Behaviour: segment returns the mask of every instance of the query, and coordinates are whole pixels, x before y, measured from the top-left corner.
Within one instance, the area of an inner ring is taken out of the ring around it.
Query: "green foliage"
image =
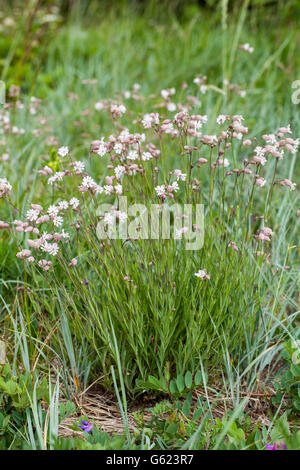
[[[165,393],[168,393],[174,397],[181,397],[185,396],[188,392],[203,384],[202,376],[202,372],[199,370],[195,372],[194,377],[191,371],[187,371],[184,376],[181,374],[174,378],[169,381],[167,377],[163,377],[159,379],[153,376],[148,377],[147,381],[144,381],[137,379],[136,384],[136,391],[142,391],[144,390],[149,391],[153,391]],[[207,381],[207,375],[204,380]]]
[[[53,449],[53,443],[57,436],[50,434],[52,432],[56,433],[58,424],[62,420],[76,412],[76,407],[70,400],[60,404],[59,411],[57,405],[58,394],[59,388],[52,393],[50,384],[45,377],[41,380],[36,372],[33,377],[28,371],[18,375],[12,374],[12,370],[9,364],[0,367],[0,449],[29,449],[44,448],[44,439],[41,435],[41,431],[47,434],[46,445]]]
[[[295,427],[290,426],[287,420],[287,414],[285,413],[276,421],[273,428],[271,432],[271,438],[273,442],[284,442],[285,446],[286,446],[287,450],[300,450],[300,431]]]
[[[30,399],[32,399],[34,387],[34,382],[33,382],[31,374],[28,372],[21,374],[17,377],[13,375],[9,364],[5,364],[0,372],[0,394],[4,400],[4,396],[8,396],[11,401],[12,406],[17,409],[19,408],[24,409],[30,405]],[[47,401],[48,395],[48,387],[47,380],[45,377],[39,384],[36,393],[36,399],[39,400],[43,399]]]
[[[0,366],[0,449],[5,449],[12,448],[16,449],[21,448],[28,448],[28,445],[22,436],[27,423],[26,414],[26,410],[30,409],[34,392],[34,384],[30,373],[26,372],[17,376],[13,374],[9,364],[5,364],[4,366]],[[42,399],[49,400],[49,393],[46,379],[43,379],[36,389],[36,400],[40,401]],[[36,381],[39,378],[35,377]]]
[[[285,370],[280,372],[274,385],[277,391],[275,397],[273,397],[273,403],[276,405],[280,405],[283,399],[289,399],[291,410],[297,415],[299,415],[300,409],[300,376],[299,347],[300,349],[299,341],[295,344],[290,341],[285,344],[285,349],[282,355],[282,358],[285,363]]]
[[[66,403],[60,403],[60,409],[59,414],[60,416],[60,420],[62,420],[72,415],[76,412],[76,407],[74,403],[68,400]]]
[[[185,441],[191,437],[196,431],[198,421],[204,414],[208,406],[204,404],[202,399],[199,398],[196,404],[192,406],[192,392],[189,392],[187,396],[184,400],[178,400],[173,404],[167,401],[162,402],[149,409],[151,413],[151,420],[145,424],[139,415],[136,420],[139,425],[149,437],[151,440],[155,441],[159,448],[172,448],[177,449],[181,448]]]
[[[234,411],[224,415],[222,419],[211,417],[206,403],[200,398],[193,405],[191,392],[184,401],[168,402],[162,402],[149,409],[151,416],[150,421],[145,422],[141,416],[136,416],[139,432],[144,431],[153,442],[156,449],[183,449],[202,450],[207,449],[230,450],[266,450],[266,444],[273,443],[284,444],[288,450],[300,450],[300,432],[290,426],[285,415],[275,421],[271,433],[264,425],[260,428],[258,424],[254,428],[250,416],[241,411],[236,417]],[[135,432],[136,440],[139,433]]]

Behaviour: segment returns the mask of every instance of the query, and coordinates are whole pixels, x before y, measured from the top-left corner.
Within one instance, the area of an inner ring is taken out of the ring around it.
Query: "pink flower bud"
[[[28,239],[27,242],[29,247],[32,248],[39,249],[41,244],[41,243],[40,239],[34,240]]]
[[[77,265],[77,259],[75,258],[74,257],[68,265],[69,267],[73,267]]]
[[[39,212],[43,210],[42,206],[37,204],[31,204],[32,209],[39,211]]]
[[[26,249],[22,250],[23,251],[17,253],[16,256],[20,259],[24,259],[28,258],[31,254],[31,251],[27,249]]]
[[[113,177],[111,176],[107,176],[105,179],[106,184],[108,185],[112,185],[113,181]]]
[[[9,224],[3,221],[0,221],[0,229],[2,229],[9,228]]]

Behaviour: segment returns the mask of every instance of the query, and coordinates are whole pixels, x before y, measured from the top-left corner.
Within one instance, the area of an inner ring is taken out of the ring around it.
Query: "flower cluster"
[[[95,110],[109,113],[117,131],[107,136],[100,136],[91,142],[89,155],[94,161],[92,168],[101,167],[101,174],[96,169],[89,175],[87,161],[73,159],[71,148],[67,145],[59,145],[57,137],[49,135],[44,141],[46,145],[56,145],[59,165],[55,166],[50,161],[37,171],[53,189],[52,203],[46,208],[39,204],[31,204],[22,218],[12,221],[15,231],[25,237],[26,249],[18,252],[17,257],[36,263],[46,271],[52,266],[52,261],[47,261],[46,256],[55,257],[59,254],[63,242],[68,243],[71,236],[62,229],[67,214],[70,228],[77,234],[84,226],[86,231],[95,233],[99,218],[90,216],[89,210],[94,204],[110,200],[114,202],[114,207],[101,215],[108,228],[127,219],[127,214],[115,205],[120,195],[128,195],[135,200],[138,195],[153,203],[166,204],[173,199],[179,202],[208,202],[210,215],[213,204],[217,207],[219,214],[227,212],[229,221],[234,219],[235,210],[230,209],[231,201],[229,195],[241,197],[237,204],[245,204],[248,208],[243,212],[249,219],[244,226],[249,226],[249,220],[260,223],[249,227],[251,231],[244,236],[254,244],[254,250],[263,250],[264,242],[271,242],[274,233],[271,228],[263,226],[264,216],[254,215],[253,204],[256,193],[271,195],[273,186],[295,190],[296,184],[286,178],[270,179],[263,167],[275,161],[274,168],[289,153],[293,155],[298,151],[299,139],[294,139],[289,125],[279,128],[275,132],[251,139],[247,136],[249,132],[242,115],[219,114],[215,119],[215,131],[210,133],[211,123],[208,116],[194,111],[199,104],[196,97],[189,95],[183,103],[176,101],[176,89],[171,87],[160,91],[159,95],[150,96],[157,101],[148,112],[133,117],[132,130],[116,121],[124,118],[129,119],[132,114],[121,101],[103,99],[94,105]],[[123,92],[118,96],[138,101],[146,98],[140,96],[140,85],[135,84],[131,90]],[[207,82],[207,77],[199,74],[193,81],[203,94],[212,88]],[[0,199],[6,196],[13,190],[6,178],[0,178]],[[229,235],[225,246],[238,253],[243,247],[240,239],[231,240]],[[12,132],[9,114],[6,109],[0,115],[1,124]],[[169,158],[165,153],[163,143],[169,139],[173,148],[178,144],[173,156]],[[203,281],[209,280],[210,276],[204,268],[194,274]],[[242,94],[238,86],[225,82],[224,87]],[[41,102],[35,98],[30,105],[34,115]],[[0,221],[0,229],[8,229],[11,224],[6,221]],[[239,47],[249,53],[254,52],[248,43]],[[77,266],[77,258],[71,258],[67,264],[71,267]],[[179,237],[187,231],[187,226],[178,230]],[[240,159],[233,155],[240,150],[244,158]],[[12,88],[12,97],[18,99],[18,92]],[[182,90],[188,86],[183,83]]]
[[[9,194],[12,188],[11,184],[10,184],[6,178],[0,178],[0,198],[3,198]]]

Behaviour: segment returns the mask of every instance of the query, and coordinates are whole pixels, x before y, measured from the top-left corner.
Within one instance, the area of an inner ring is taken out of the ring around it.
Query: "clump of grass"
[[[77,160],[67,145],[52,151],[51,162],[38,170],[47,183],[42,191],[52,193],[41,202],[36,200],[11,226],[19,248],[17,257],[24,260],[25,287],[29,270],[35,286],[47,286],[46,295],[52,294],[52,302],[43,297],[36,301],[25,288],[25,305],[28,312],[28,301],[51,330],[59,312],[63,315],[62,335],[73,374],[78,376],[71,337],[80,343],[83,337],[98,358],[92,368],[94,374],[99,367],[110,384],[110,366],[117,361],[112,339],[111,321],[119,344],[120,358],[127,388],[133,392],[136,378],[146,379],[149,374],[164,376],[167,367],[172,371],[197,370],[201,360],[213,370],[221,367],[220,351],[241,365],[248,355],[257,357],[273,340],[279,340],[273,327],[275,321],[282,321],[285,314],[280,305],[286,265],[279,267],[279,286],[276,277],[266,280],[270,269],[271,241],[276,235],[270,225],[275,223],[272,213],[273,192],[295,190],[295,183],[280,174],[281,160],[297,152],[298,140],[292,139],[290,126],[280,127],[274,134],[265,134],[259,139],[249,139],[242,115],[218,115],[215,123],[205,115],[195,113],[196,98],[185,97],[184,91],[180,91],[180,102],[175,103],[176,90],[172,88],[161,90],[160,95],[148,99],[149,113],[144,112],[146,99],[141,95],[139,86],[135,85],[130,93],[135,107],[142,101],[142,113],[135,109],[132,116],[120,95],[118,100],[104,99],[95,103],[95,109],[120,130],[91,143],[88,161]],[[152,211],[153,205],[170,220],[169,232],[161,239],[158,231],[153,238],[149,233],[149,220],[141,217],[141,211]],[[201,203],[204,208],[203,219],[185,215],[175,204],[188,204],[194,211]],[[209,89],[206,77],[199,75],[193,81],[203,94]],[[1,180],[2,195],[13,205],[10,195],[12,188],[6,180]],[[186,233],[199,241],[189,250],[184,242]],[[131,215],[136,217],[125,236],[120,234]],[[143,204],[128,210],[121,208],[125,198],[127,204]],[[130,131],[121,123],[126,117],[130,119]],[[207,129],[213,127],[216,134],[209,134]],[[21,247],[20,237],[24,238],[25,246]],[[269,310],[270,295],[273,306]],[[47,318],[43,310],[47,305]]]

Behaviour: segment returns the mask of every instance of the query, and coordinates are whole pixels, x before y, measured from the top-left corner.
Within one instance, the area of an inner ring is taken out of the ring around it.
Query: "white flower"
[[[96,194],[100,194],[103,193],[103,188],[99,185],[95,185],[94,190]]]
[[[260,177],[261,178],[257,178],[255,182],[256,182],[256,185],[260,186],[258,187],[262,187],[266,184],[266,180],[264,178]]]
[[[226,157],[225,159],[221,159],[217,160],[216,164],[214,165],[225,166],[223,167],[228,167],[229,165],[230,164],[228,159]]]
[[[207,273],[206,269],[202,269],[204,270],[200,270],[194,274],[194,275],[202,280],[210,279],[210,275]]]
[[[106,154],[107,150],[106,144],[105,143],[102,139],[99,145],[99,147],[97,153],[100,157],[102,157]]]
[[[181,228],[177,230],[176,230],[175,234],[176,238],[181,238],[182,235],[188,232],[188,227],[183,227]]]
[[[143,152],[142,155],[142,160],[144,161],[148,161],[152,159],[152,156],[150,152]]]
[[[104,222],[108,224],[109,225],[113,225],[115,218],[115,214],[113,214],[109,212],[107,212],[106,214],[105,212],[104,218]]]
[[[116,153],[117,154],[121,154],[123,149],[123,147],[121,143],[119,142],[117,142],[114,146],[114,150]]]
[[[284,179],[283,181],[280,181],[280,185],[282,186],[286,186],[290,188],[291,191],[294,191],[297,185],[288,179]]]
[[[161,129],[167,134],[173,133],[171,132],[174,131],[173,123],[171,121],[170,123],[164,124],[161,126]]]
[[[267,143],[273,145],[277,146],[278,144],[277,139],[276,141],[276,136],[273,134],[266,134],[268,135],[264,135],[263,138]]]
[[[36,221],[39,215],[39,211],[37,210],[31,209],[27,211],[26,215],[26,219],[30,221],[30,222],[35,221]]]
[[[167,107],[168,111],[173,112],[176,110],[176,104],[171,102],[167,104]]]
[[[52,239],[53,237],[52,235],[46,232],[44,232],[40,238],[41,243],[45,243],[43,242],[48,241]]]
[[[142,124],[146,129],[151,128],[152,122],[153,120],[150,114],[146,114],[143,116],[142,123]]]
[[[126,107],[122,104],[120,105],[112,104],[110,108],[111,113],[116,116],[119,117],[121,117],[126,111]]]
[[[69,205],[69,203],[65,200],[61,201],[58,204],[59,211],[60,210],[64,210],[68,209]]]
[[[227,116],[225,115],[220,114],[217,118],[216,120],[217,124],[221,125],[227,120]]]
[[[174,192],[177,192],[179,188],[179,186],[177,182],[175,182],[177,181],[173,182],[171,186]]]
[[[53,205],[52,205],[48,207],[47,213],[52,217],[57,216],[59,211],[59,208],[57,206]]]
[[[114,190],[114,187],[111,185],[105,185],[104,188],[105,194],[108,195],[112,194]]]
[[[56,172],[54,175],[49,178],[47,183],[50,184],[52,184],[57,181],[61,181],[62,180],[64,176],[64,172]]]
[[[79,200],[77,198],[73,197],[69,202],[69,205],[74,209],[76,209],[79,205]]]
[[[96,102],[94,106],[94,108],[98,111],[102,110],[104,106],[102,102],[100,101],[98,102]]]
[[[131,175],[136,175],[138,167],[139,166],[135,164],[131,164],[128,168],[128,175],[133,176]]]
[[[114,168],[114,171],[117,179],[121,179],[120,178],[126,171],[125,167],[121,165],[118,165],[118,166]]]
[[[292,154],[296,154],[298,150],[299,144],[299,138],[298,138],[294,141],[293,148],[290,149],[290,150]]]
[[[266,164],[267,160],[264,156],[260,156],[256,155],[257,156],[254,156],[252,161],[255,163],[260,163],[263,167]]]
[[[81,173],[82,173],[85,168],[85,162],[79,161],[75,161],[73,165],[75,171]]]
[[[82,185],[83,188],[92,189],[94,188],[96,184],[94,180],[89,176],[86,176],[83,178]]]
[[[63,222],[63,217],[59,216],[53,216],[52,218],[53,224],[57,227],[61,226]]]
[[[204,142],[209,145],[216,145],[218,142],[217,136],[215,135],[204,135],[203,138]]]
[[[116,215],[118,216],[120,222],[122,222],[126,220],[127,219],[127,215],[126,213],[121,211],[117,211]]]
[[[137,159],[138,159],[138,154],[136,150],[133,150],[129,151],[129,152],[127,156],[127,159],[133,161]]]
[[[258,157],[263,157],[265,153],[265,149],[263,147],[259,146],[258,146],[256,147],[255,147],[254,151]]]
[[[254,48],[249,45],[249,43],[246,43],[242,45],[241,44],[240,49],[250,53],[253,53],[254,49]]]
[[[68,155],[69,151],[69,150],[68,146],[63,146],[59,148],[57,152],[59,156],[64,157],[67,155]]]
[[[162,186],[157,186],[156,185],[155,190],[158,196],[164,196],[166,194],[166,190],[165,185],[160,185]]]
[[[122,185],[118,184],[115,186],[115,190],[116,194],[117,194],[121,195],[123,190]]]
[[[201,120],[195,120],[190,122],[192,123],[190,124],[193,124],[195,129],[195,131],[197,131],[202,128],[203,124]]]
[[[181,170],[177,169],[176,168],[173,172],[174,176],[177,178],[177,182],[178,180],[185,181],[186,179],[186,174],[182,173]]]
[[[238,132],[239,133],[235,132],[233,133],[233,137],[239,139],[237,140],[242,140],[243,136],[243,134]]]
[[[69,233],[65,232],[63,228],[61,233],[64,239],[66,239],[70,238],[70,237]]]
[[[46,241],[44,241],[41,246],[41,250],[55,257],[59,250],[59,247],[57,243],[52,243],[54,244],[49,243]]]
[[[12,187],[6,178],[0,178],[0,198],[4,196],[10,192],[12,188]]]
[[[119,138],[119,139],[121,142],[125,142],[128,138],[130,135],[129,131],[127,130],[129,129],[122,129],[124,130],[120,133]]]

